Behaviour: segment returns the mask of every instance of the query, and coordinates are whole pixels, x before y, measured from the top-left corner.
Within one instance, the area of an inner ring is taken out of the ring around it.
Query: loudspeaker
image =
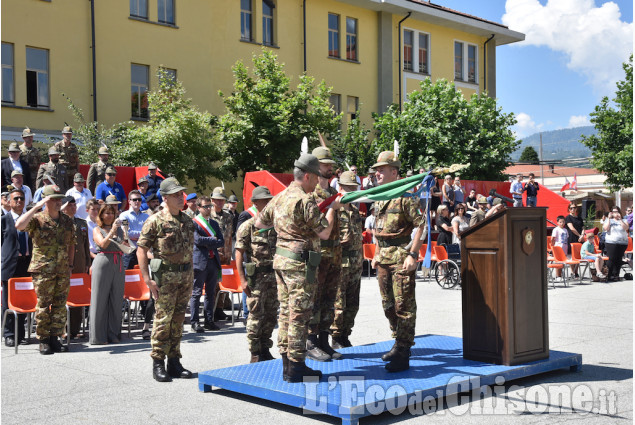
[[[591,213],[592,217],[590,218],[595,219],[596,209],[596,204],[595,200],[587,199],[586,199],[582,201],[582,205],[581,218],[586,221],[588,213]]]

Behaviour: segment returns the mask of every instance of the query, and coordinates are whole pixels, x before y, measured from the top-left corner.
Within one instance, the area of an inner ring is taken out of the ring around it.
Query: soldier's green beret
[[[294,162],[294,166],[306,172],[321,176],[319,165],[319,161],[317,157],[311,154],[303,154],[299,159]]]
[[[171,177],[162,181],[160,185],[160,191],[162,195],[170,195],[182,191],[187,189],[181,185],[175,177]]]
[[[64,133],[70,134],[68,133],[72,134],[72,128],[69,126],[65,126],[62,131],[62,134],[66,134]]]
[[[214,199],[227,200],[224,190],[222,187],[215,187],[212,192],[211,196],[211,199]]]
[[[389,166],[397,168],[400,168],[401,163],[396,154],[392,151],[384,151],[379,154],[377,159],[377,163],[375,163],[371,168],[376,168],[380,166]]]
[[[106,170],[106,174],[117,174],[117,169],[116,171],[115,167],[109,166]]]
[[[353,186],[357,187],[358,185],[356,178],[356,174],[351,171],[347,171],[342,173],[338,181],[341,187],[342,185],[346,186]]]
[[[109,151],[107,147],[103,146],[99,148],[98,154],[101,155],[109,155]]]
[[[54,145],[53,147],[49,148],[48,153],[49,157],[51,155],[59,155],[60,153]]]
[[[320,162],[326,164],[335,164],[335,161],[332,160],[332,155],[330,149],[323,147],[319,146],[321,147],[316,147],[312,152],[312,153],[319,161]]]
[[[28,127],[23,130],[22,135],[23,139],[25,137],[35,136],[35,133],[32,133],[30,129]]]
[[[270,199],[274,196],[270,193],[270,190],[265,186],[257,186],[252,192],[251,200],[253,201],[255,200]]]
[[[43,190],[42,193],[42,197],[45,198],[50,196],[51,199],[61,199],[65,197],[65,195],[61,193],[59,187],[54,185],[46,185]]]
[[[121,203],[115,195],[108,195],[105,200],[105,204],[110,205],[117,205],[121,204]]]
[[[231,195],[230,195],[227,201],[227,202],[232,203],[237,203],[239,202],[237,196],[233,194]]]
[[[75,173],[73,181],[76,182],[85,182],[85,180],[82,175],[81,173]]]
[[[20,150],[18,144],[15,142],[11,142],[8,148],[8,152],[20,152]]]

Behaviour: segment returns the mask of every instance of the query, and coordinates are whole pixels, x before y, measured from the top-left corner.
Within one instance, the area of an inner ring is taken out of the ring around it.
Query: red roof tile
[[[452,9],[423,0],[408,0],[409,2],[414,3],[435,9],[445,11],[457,15],[465,17],[487,23],[498,26],[503,28],[508,29],[508,27],[499,23],[492,21],[487,20],[476,16],[465,13]]]
[[[599,175],[603,174],[593,168],[587,168],[565,167],[567,166],[557,164],[553,165],[553,171],[551,171],[550,165],[543,165],[545,166],[530,164],[522,164],[518,165],[513,165],[506,168],[504,173],[510,175],[514,175],[521,172],[525,177],[532,171],[536,177],[541,177],[541,167],[544,171],[544,178],[555,177],[573,177],[575,173],[579,176],[588,175]]]

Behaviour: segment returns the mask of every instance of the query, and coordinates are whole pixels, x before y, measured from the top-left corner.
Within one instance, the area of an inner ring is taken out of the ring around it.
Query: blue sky
[[[603,1],[596,0],[432,0],[437,4],[503,24],[526,35],[526,41],[497,47],[497,99],[505,112],[514,112],[519,122],[514,128],[519,138],[541,131],[589,125],[589,115],[603,96],[613,97],[616,88],[615,82],[625,77],[621,65],[633,50],[633,2],[624,0]]]

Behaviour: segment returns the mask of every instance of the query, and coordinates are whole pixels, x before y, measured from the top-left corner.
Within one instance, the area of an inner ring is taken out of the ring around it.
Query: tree
[[[539,158],[538,154],[535,149],[531,146],[527,146],[520,155],[519,162],[523,162],[533,164],[538,164],[539,162]]]
[[[346,168],[346,164],[351,165],[356,165],[361,175],[365,174],[368,169],[374,164],[377,156],[369,137],[370,130],[366,128],[360,120],[360,113],[358,110],[354,118],[349,122],[345,133],[336,136],[331,148],[334,158],[340,167]]]
[[[378,132],[377,150],[393,150],[393,140],[398,140],[400,148],[400,159],[407,169],[428,168],[438,166],[448,166],[455,163],[471,165],[460,172],[464,179],[492,180],[505,180],[503,171],[510,163],[510,156],[517,148],[520,142],[516,141],[510,127],[516,123],[513,113],[506,114],[496,104],[495,100],[482,93],[472,95],[468,102],[452,83],[442,80],[433,83],[428,79],[421,82],[420,90],[412,92],[400,113],[398,105],[391,105],[383,115],[374,114],[375,126]]]
[[[222,172],[219,166],[223,158],[223,153],[217,142],[210,124],[214,118],[208,113],[199,111],[192,103],[191,99],[185,98],[185,90],[180,81],[172,79],[166,71],[160,68],[158,72],[159,86],[156,91],[148,93],[149,120],[147,125],[135,126],[128,125],[119,127],[112,135],[117,139],[113,145],[113,157],[121,165],[138,166],[152,161],[165,173],[173,176],[183,183],[187,180],[193,180],[197,191],[205,189],[210,179],[226,177]]]
[[[266,169],[272,172],[284,172],[290,170],[294,161],[300,154],[302,137],[306,136],[314,147],[318,142],[317,132],[321,131],[325,136],[336,132],[339,125],[339,116],[335,115],[329,101],[330,90],[323,81],[315,87],[313,77],[305,75],[299,76],[299,83],[296,89],[291,89],[290,80],[284,72],[284,65],[278,62],[276,55],[267,50],[263,50],[262,54],[253,56],[253,77],[245,66],[240,60],[232,67],[235,78],[233,93],[229,96],[219,93],[226,106],[226,114],[220,117],[216,126],[217,139],[226,149],[226,158],[223,168],[229,175],[236,177],[239,172]]]
[[[592,150],[591,164],[599,171],[605,174],[607,178],[604,183],[607,188],[613,191],[633,186],[633,55],[631,54],[629,61],[622,64],[626,75],[625,80],[617,82],[617,91],[613,101],[615,108],[611,106],[608,97],[604,97],[591,114],[591,121],[598,131],[597,135],[589,136],[582,136],[582,142]]]

